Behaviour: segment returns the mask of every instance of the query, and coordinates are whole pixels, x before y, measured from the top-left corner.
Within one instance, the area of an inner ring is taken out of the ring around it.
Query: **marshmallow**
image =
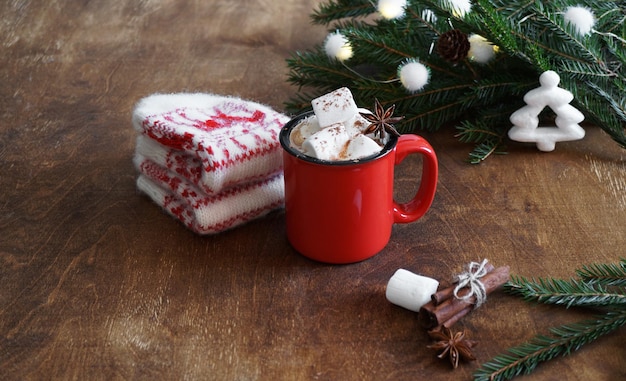
[[[355,136],[361,134],[363,134],[370,124],[370,122],[362,116],[360,114],[361,112],[366,113],[371,113],[368,109],[359,108],[357,113],[345,123],[346,129],[350,136]]]
[[[344,150],[350,139],[345,127],[342,123],[337,123],[323,129],[315,133],[305,140],[302,146],[304,154],[323,160],[337,160],[342,151]]]
[[[312,104],[314,113],[294,127],[290,135],[290,146],[309,156],[322,160],[333,161],[353,161],[380,152],[386,142],[386,138],[377,138],[374,133],[363,135],[371,123],[359,113],[372,113],[369,110],[357,107],[349,89],[344,87],[312,100]]]
[[[415,312],[418,312],[422,306],[431,301],[431,297],[437,290],[439,283],[437,280],[427,277],[415,274],[403,269],[398,269],[390,279],[387,285],[386,292],[386,297],[389,302]]]
[[[380,152],[381,148],[379,144],[372,139],[366,136],[361,134],[356,136],[348,143],[345,153],[345,160],[353,160],[372,155]]]
[[[312,116],[301,122],[298,126],[294,127],[290,134],[290,142],[291,146],[302,149],[302,145],[306,139],[307,139],[316,132],[320,131],[320,127],[316,117]]]
[[[311,102],[314,112],[318,119],[319,124],[321,128],[325,128],[334,124],[346,122],[352,118],[356,114],[358,114],[358,109],[355,103],[352,95],[350,91],[347,87],[343,87],[314,99]]]

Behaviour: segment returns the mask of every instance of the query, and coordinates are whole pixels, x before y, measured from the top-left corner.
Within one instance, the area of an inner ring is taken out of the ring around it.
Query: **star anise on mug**
[[[442,326],[441,328],[432,330],[428,332],[429,336],[435,341],[435,343],[426,347],[434,350],[441,351],[437,357],[442,358],[449,357],[453,368],[457,368],[460,359],[467,361],[472,361],[476,359],[472,353],[472,347],[476,346],[477,342],[466,338],[466,331],[452,332],[449,328]]]
[[[383,132],[386,132],[396,136],[400,136],[400,134],[393,125],[403,119],[405,117],[392,117],[395,110],[395,104],[385,110],[378,100],[379,99],[375,99],[375,111],[373,114],[369,113],[360,113],[361,116],[371,123],[370,124],[365,131],[365,134],[375,133],[374,135],[378,134],[381,139],[383,136]]]

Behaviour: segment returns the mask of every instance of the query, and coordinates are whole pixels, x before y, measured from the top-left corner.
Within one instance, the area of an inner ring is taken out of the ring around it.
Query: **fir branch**
[[[377,61],[384,64],[397,64],[403,60],[413,56],[407,51],[411,46],[399,46],[393,43],[401,37],[390,32],[381,35],[365,28],[345,29],[344,32],[352,44],[355,54],[359,54],[362,56],[373,56],[377,57]]]
[[[610,311],[603,315],[599,316],[594,320],[587,320],[577,323],[550,329],[551,336],[541,335],[536,336],[527,343],[509,349],[507,354],[503,354],[482,365],[474,374],[474,380],[479,381],[498,381],[511,379],[519,375],[531,373],[539,363],[547,361],[559,356],[567,355],[599,337],[612,332],[626,324],[626,311]]]
[[[318,94],[313,94],[306,92],[300,92],[294,96],[287,102],[285,102],[285,109],[290,113],[295,114],[299,114],[311,109],[312,108],[311,103],[311,99],[317,98]]]
[[[456,128],[459,132],[455,135],[461,142],[468,143],[479,143],[489,139],[499,138],[501,134],[489,128],[489,127],[485,122],[481,121],[475,122],[471,122],[466,120],[461,122],[461,124]]]
[[[290,82],[301,87],[316,89],[316,96],[347,85],[360,105],[372,104],[374,98],[396,105],[396,110],[407,117],[399,128],[405,132],[421,129],[433,130],[462,121],[469,126],[484,121],[484,135],[479,139],[475,129],[463,128],[457,137],[477,144],[470,156],[470,162],[477,162],[501,149],[509,124],[504,113],[514,111],[497,105],[511,106],[521,101],[525,93],[537,85],[539,75],[546,70],[556,70],[561,79],[560,86],[574,94],[574,104],[590,121],[603,129],[621,146],[626,148],[626,101],[623,96],[626,86],[626,29],[623,25],[626,15],[620,2],[599,2],[595,0],[557,0],[550,2],[534,0],[472,0],[472,10],[464,15],[453,12],[449,3],[439,0],[408,1],[404,17],[391,20],[372,16],[377,12],[375,2],[368,0],[326,0],[313,12],[312,19],[319,24],[331,25],[350,41],[353,53],[350,59],[340,62],[328,57],[320,45],[308,52],[294,55],[288,61]],[[479,34],[499,48],[494,60],[482,64],[468,59],[455,63],[448,62],[435,51],[439,36],[451,29],[459,29],[466,34]],[[418,93],[412,93],[403,87],[398,76],[400,65],[414,59],[430,69],[429,82]],[[580,5],[594,11],[596,23],[591,33],[582,35],[562,17],[564,10],[570,5]],[[306,102],[296,99],[287,105],[295,107],[306,106]]]
[[[460,141],[466,143],[474,143],[475,145],[468,155],[468,162],[472,164],[477,164],[485,160],[493,154],[507,154],[503,143],[507,133],[505,128],[490,128],[491,123],[501,126],[508,126],[502,120],[508,120],[508,116],[511,112],[504,114],[500,114],[502,106],[491,109],[488,109],[481,113],[480,118],[475,121],[463,120],[456,128],[458,132],[454,135]],[[500,122],[493,122],[496,120],[501,120]]]
[[[578,276],[585,281],[594,281],[605,286],[609,286],[626,287],[626,258],[623,258],[619,264],[596,264],[586,265],[576,271]]]
[[[605,99],[614,110],[616,114],[622,121],[626,122],[626,104],[623,99],[615,96],[599,86],[593,83],[587,83],[593,89],[601,96]]]
[[[509,52],[517,52],[517,55],[523,57],[524,55],[518,44],[519,40],[517,40],[511,32],[514,27],[514,22],[504,16],[507,13],[503,11],[506,9],[502,7],[497,7],[489,0],[479,0],[474,3],[474,8],[476,12],[470,12],[467,16],[467,20],[473,25],[482,25],[482,31],[476,33],[482,33],[483,36],[497,43],[504,49]],[[528,6],[518,4],[518,8],[510,10],[513,12],[519,12]]]
[[[462,100],[458,99],[453,101],[438,103],[434,103],[429,107],[422,107],[418,110],[407,113],[403,122],[411,126],[419,127],[426,130],[433,131],[438,129],[452,118],[461,116],[465,110],[462,108]]]
[[[468,160],[471,164],[477,164],[485,160],[493,154],[506,154],[506,152],[500,149],[502,145],[502,137],[500,136],[486,139],[481,142],[475,146],[473,150],[469,153]]]
[[[330,1],[320,4],[316,10],[312,13],[311,18],[314,24],[328,25],[335,21],[345,18],[354,17],[364,17],[376,11],[371,1],[367,0],[338,0],[336,1]]]
[[[581,90],[576,87],[571,87],[571,90],[574,95],[576,104],[580,106],[580,108],[585,110],[585,113],[589,121],[602,127],[603,130],[616,142],[623,148],[626,148],[626,120],[620,119],[616,113],[607,112],[607,105],[605,99],[593,92]]]
[[[604,315],[598,315],[593,319],[549,329],[550,335],[537,335],[527,343],[511,348],[504,354],[498,356],[481,366],[474,374],[475,380],[506,380],[522,374],[530,374],[538,364],[562,355],[567,355],[601,336],[609,333],[626,324],[626,291],[623,287],[626,276],[626,259],[622,259],[619,264],[596,264],[585,266],[576,271],[580,279],[563,280],[555,279],[529,279],[514,276],[504,287],[508,293],[520,296],[524,299],[538,302],[571,306],[605,307]]]
[[[527,279],[523,277],[512,276],[510,281],[504,285],[505,291],[511,294],[520,296],[526,300],[534,300],[541,303],[548,304],[564,305],[568,308],[572,306],[592,306],[596,307],[601,306],[626,306],[626,294],[617,292],[612,292],[596,282],[574,279],[569,280],[553,279]]]
[[[511,97],[511,95],[521,95],[530,90],[537,84],[528,82],[525,86],[521,78],[510,79],[505,76],[501,77],[496,79],[492,78],[480,80],[475,82],[472,88],[472,92],[476,95],[478,99],[490,102],[495,99],[501,100],[504,97]]]
[[[549,9],[542,1],[537,1],[534,8],[536,25],[532,25],[532,29],[536,30],[538,26],[544,28],[540,35],[536,35],[537,41],[529,40],[527,42],[538,44],[541,48],[558,57],[569,60],[580,62],[603,62],[600,46],[596,36],[584,37],[575,31],[575,26],[567,23],[562,16],[562,10],[557,13],[555,5],[551,3]],[[529,34],[524,34],[519,37],[528,39]],[[525,27],[523,30],[528,31]]]
[[[351,72],[344,69],[339,61],[333,61],[326,59],[320,61],[319,57],[324,54],[318,46],[316,51],[302,53],[298,51],[287,60],[287,65],[290,70],[288,76],[288,81],[300,87],[309,86],[320,88],[323,91],[331,91],[335,89],[337,83],[346,82],[350,82],[358,79],[358,76]]]

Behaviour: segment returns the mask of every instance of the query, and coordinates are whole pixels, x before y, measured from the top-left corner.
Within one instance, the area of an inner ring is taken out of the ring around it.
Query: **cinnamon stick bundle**
[[[470,312],[474,307],[476,297],[472,296],[466,301],[460,299],[471,291],[467,288],[461,289],[458,293],[459,298],[454,297],[453,293],[455,284],[434,294],[431,301],[422,307],[418,314],[418,319],[421,325],[428,329],[443,325],[449,328],[461,318]],[[490,294],[509,280],[509,266],[498,267],[494,269],[492,265],[488,270],[487,274],[480,278],[485,288],[486,293]]]
[[[454,293],[455,285],[443,289],[438,291],[430,297],[435,305],[437,305],[448,299],[452,298]],[[495,268],[491,263],[487,263],[484,267],[485,271],[488,273],[494,270]]]

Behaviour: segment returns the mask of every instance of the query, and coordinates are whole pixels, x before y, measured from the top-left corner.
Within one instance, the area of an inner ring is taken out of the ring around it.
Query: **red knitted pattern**
[[[274,209],[281,207],[283,204],[281,200],[263,207],[252,210],[251,211],[234,216],[231,218],[220,223],[215,224],[208,226],[202,226],[198,225],[194,227],[195,230],[204,231],[209,231],[216,232],[225,230],[230,228],[241,223],[249,221],[265,214]]]
[[[232,215],[227,219],[208,225],[203,225],[198,222],[194,214],[194,210],[224,201],[224,200],[239,194],[247,193],[257,188],[262,188],[275,180],[276,176],[257,182],[238,187],[233,187],[217,195],[209,196],[199,191],[192,185],[181,179],[166,169],[148,160],[144,160],[139,165],[139,169],[142,173],[162,187],[169,193],[161,202],[164,209],[191,229],[199,233],[219,232],[262,215],[283,205],[283,199],[241,213]]]
[[[148,97],[139,104],[133,116],[133,125],[142,136],[137,142],[135,164],[141,174],[137,185],[166,211],[193,231],[201,234],[214,233],[225,230],[260,216],[283,205],[284,193],[282,178],[282,157],[278,133],[289,118],[265,106],[233,97],[223,97],[210,94],[172,94]]]
[[[144,134],[167,147],[178,150],[196,153],[198,159],[202,164],[204,171],[208,172],[239,164],[257,156],[261,156],[276,152],[279,148],[278,133],[284,122],[284,116],[278,113],[269,114],[259,110],[244,102],[225,101],[211,108],[197,108],[183,107],[159,114],[149,116],[143,120],[142,127]]]
[[[178,175],[195,184],[201,184],[203,174],[206,175],[215,171],[216,169],[212,167],[205,171],[202,166],[201,160],[182,151],[173,150],[169,150],[166,157],[166,167]],[[282,171],[282,164],[276,166],[270,167],[265,171],[260,171],[254,172],[247,176],[224,182],[221,188],[228,188],[240,184],[258,181],[264,179]],[[259,151],[259,155],[247,155],[241,158],[237,163],[241,164],[255,157],[267,156],[265,152]],[[227,168],[232,168],[235,162],[234,160]],[[278,154],[278,152],[268,152],[266,153]],[[267,160],[271,160],[268,156]],[[222,166],[221,170],[225,170]]]

